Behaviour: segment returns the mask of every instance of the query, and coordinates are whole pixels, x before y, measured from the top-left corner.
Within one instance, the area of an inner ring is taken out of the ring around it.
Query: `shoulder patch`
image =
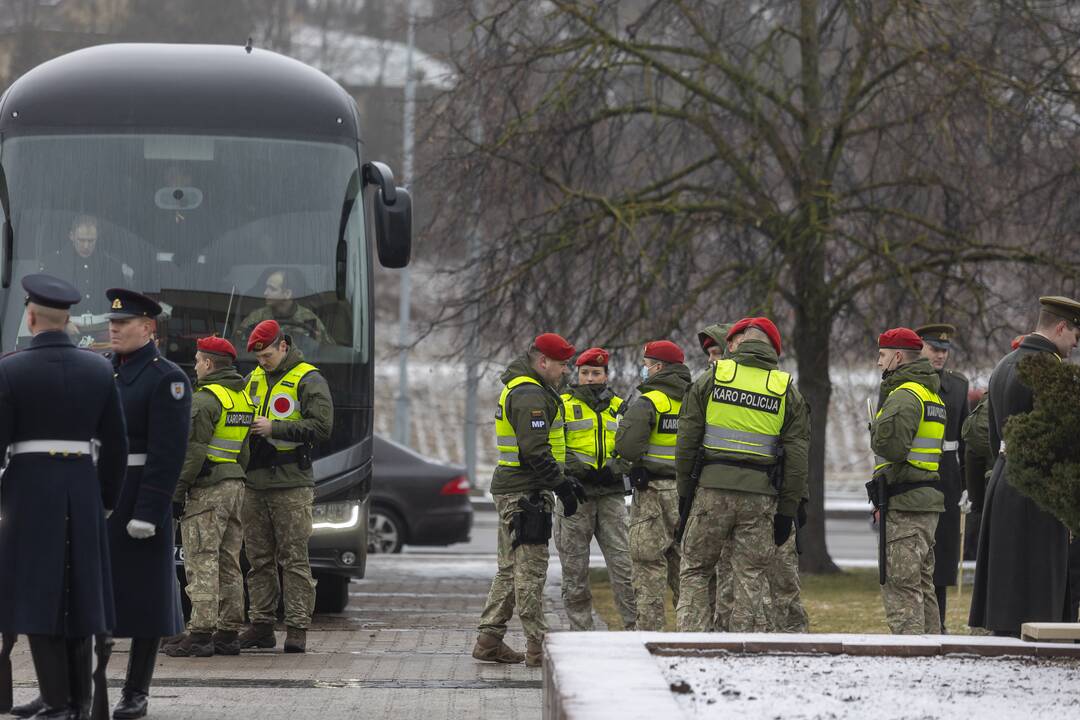
[[[547,424],[546,419],[541,418],[536,420],[535,418],[530,421],[530,425],[531,429],[538,430],[542,430],[547,428]]]
[[[170,392],[174,399],[180,400],[184,397],[185,391],[185,384],[182,382],[173,382],[170,386]]]

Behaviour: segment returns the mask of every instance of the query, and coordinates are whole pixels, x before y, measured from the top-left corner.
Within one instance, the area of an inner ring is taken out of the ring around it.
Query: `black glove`
[[[794,527],[795,519],[778,513],[774,515],[773,523],[774,527],[774,542],[777,547],[782,546],[790,537]]]
[[[593,483],[595,484],[600,482],[600,475],[598,470],[594,468],[588,467],[584,473],[583,482]]]
[[[676,527],[674,537],[677,543],[681,543],[682,539],[692,506],[693,502],[693,496],[681,496],[680,494],[678,503],[679,517],[678,523]]]
[[[799,528],[804,527],[808,521],[806,508],[807,504],[807,500],[804,499],[800,501],[797,510],[797,524]]]
[[[631,486],[635,489],[641,491],[645,490],[648,486],[648,475],[644,468],[639,466],[632,469],[629,475]]]
[[[607,486],[613,485],[621,482],[621,478],[615,476],[610,467],[605,465],[598,472],[598,482],[600,485]]]
[[[564,481],[554,489],[555,493],[562,502],[564,511],[564,516],[569,517],[575,514],[578,508],[579,502],[583,503],[588,499],[585,490],[579,482],[571,477],[567,477]]]
[[[174,520],[179,521],[183,517],[185,510],[185,503],[173,502],[172,505],[172,516]]]

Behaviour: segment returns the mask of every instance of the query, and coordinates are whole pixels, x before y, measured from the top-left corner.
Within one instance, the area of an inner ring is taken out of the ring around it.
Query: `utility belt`
[[[311,448],[307,443],[286,451],[279,451],[272,445],[261,438],[252,438],[250,457],[247,469],[252,470],[282,466],[295,463],[302,470],[307,470],[312,467]]]
[[[549,505],[539,491],[534,491],[526,497],[519,498],[517,504],[521,509],[512,515],[510,525],[512,540],[511,549],[515,549],[520,545],[546,545],[552,536],[553,522],[553,515]]]
[[[931,480],[929,481],[923,481],[889,484],[885,484],[885,501],[889,499],[916,489],[927,488],[940,490],[940,484],[938,480]],[[883,506],[887,506],[887,502],[882,503],[879,496],[881,483],[875,478],[865,484],[869,500],[875,508],[879,508]]]
[[[779,460],[766,464],[726,458],[720,459],[704,460],[702,464],[706,466],[719,465],[752,470],[764,473],[768,476],[770,483],[775,491],[779,493],[783,483],[782,463]]]

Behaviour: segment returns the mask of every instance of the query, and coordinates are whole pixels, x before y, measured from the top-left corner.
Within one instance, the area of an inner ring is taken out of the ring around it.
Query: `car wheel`
[[[315,612],[320,614],[331,613],[343,613],[348,603],[348,589],[350,580],[348,576],[325,574],[316,575],[317,582],[316,593]]]
[[[369,511],[368,536],[368,552],[381,554],[390,553],[401,553],[404,541],[404,524],[397,513],[385,507],[375,506]]]

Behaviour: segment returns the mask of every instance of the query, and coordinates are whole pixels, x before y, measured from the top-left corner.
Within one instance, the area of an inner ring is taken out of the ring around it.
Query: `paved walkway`
[[[539,669],[474,662],[469,653],[475,638],[475,628],[495,566],[494,556],[469,556],[409,554],[369,557],[367,580],[352,583],[348,610],[341,615],[317,617],[308,641],[309,651],[304,655],[285,655],[279,650],[285,633],[278,632],[279,649],[265,651],[245,651],[241,656],[200,659],[161,658],[157,668],[149,716],[163,720],[195,719],[204,720],[384,717],[431,720],[446,718],[540,718],[542,675]],[[21,638],[14,654],[15,703],[27,701],[37,690],[26,640]],[[551,558],[546,606],[553,631],[565,626],[559,595],[558,559]],[[127,659],[127,641],[119,641],[110,666],[111,699],[115,701]],[[507,640],[515,648],[524,649],[525,640],[516,617]]]

